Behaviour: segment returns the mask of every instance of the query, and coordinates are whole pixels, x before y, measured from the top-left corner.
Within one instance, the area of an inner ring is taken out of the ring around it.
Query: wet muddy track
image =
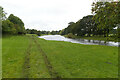
[[[58,72],[56,72],[48,59],[47,55],[46,54],[42,49],[40,45],[34,37],[32,39],[35,43],[38,49],[42,55],[46,66],[51,77],[52,78],[56,78],[56,80],[61,80],[61,78],[59,74],[58,76]]]

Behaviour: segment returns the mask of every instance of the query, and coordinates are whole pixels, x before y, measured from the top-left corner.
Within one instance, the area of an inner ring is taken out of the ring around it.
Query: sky
[[[8,17],[10,14],[14,14],[14,15],[19,17],[24,22],[25,26],[25,28],[33,29],[50,31],[55,30],[61,30],[67,27],[69,22],[76,22],[84,17],[84,16],[91,15],[91,10],[92,6],[91,5],[93,1],[94,0],[0,0],[0,6],[2,6],[7,14]]]

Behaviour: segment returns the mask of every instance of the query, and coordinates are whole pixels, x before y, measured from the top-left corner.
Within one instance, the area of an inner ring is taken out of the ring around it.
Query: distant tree
[[[2,30],[3,34],[16,34],[16,30],[13,23],[8,20],[4,20],[3,22],[2,20]]]
[[[52,31],[51,34],[54,35],[58,34],[58,32],[56,31]]]
[[[89,16],[85,16],[81,19],[72,25],[71,26],[71,30],[72,28],[71,33],[76,34],[80,36],[84,36],[86,33],[89,37],[91,33],[92,34],[96,34],[94,33],[96,28],[94,21],[92,20],[93,16],[94,15],[87,15]]]
[[[11,15],[8,17],[8,20],[12,22],[14,25],[18,34],[25,34],[25,29],[24,24],[22,20],[16,16],[12,15],[14,14],[9,14]]]
[[[65,34],[72,33],[74,33],[73,28],[74,30],[75,24],[74,22],[70,22],[69,21],[68,26],[69,27],[65,28],[64,32],[65,30]]]
[[[61,35],[65,35],[65,29],[61,29],[63,30],[60,30],[59,34]]]
[[[37,31],[36,29],[26,29],[26,33],[29,34],[37,34],[39,37],[41,35],[41,31]]]

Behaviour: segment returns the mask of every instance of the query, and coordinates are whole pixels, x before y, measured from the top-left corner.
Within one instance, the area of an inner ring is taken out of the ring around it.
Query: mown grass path
[[[24,62],[23,67],[23,71],[22,75],[24,75],[21,77],[25,78],[29,78],[30,72],[29,74],[30,64],[30,56],[32,43],[29,43],[29,45],[25,53]]]
[[[32,38],[36,45],[38,49],[42,55],[45,63],[50,75],[51,75],[51,78],[54,78],[61,79],[60,75],[58,75],[58,74],[54,69],[47,57],[46,53],[43,51],[40,45],[40,43],[38,43],[36,39],[34,37]]]

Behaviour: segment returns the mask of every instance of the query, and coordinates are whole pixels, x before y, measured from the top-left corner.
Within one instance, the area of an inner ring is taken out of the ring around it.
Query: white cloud
[[[25,24],[25,27],[28,28],[34,28],[40,30],[59,30],[64,28],[67,27],[67,26],[70,21],[74,21],[75,22],[82,18],[84,16],[90,15],[91,13],[91,8],[92,0],[1,0],[0,5],[1,3],[1,5],[8,14],[12,14],[11,13],[21,18]]]

